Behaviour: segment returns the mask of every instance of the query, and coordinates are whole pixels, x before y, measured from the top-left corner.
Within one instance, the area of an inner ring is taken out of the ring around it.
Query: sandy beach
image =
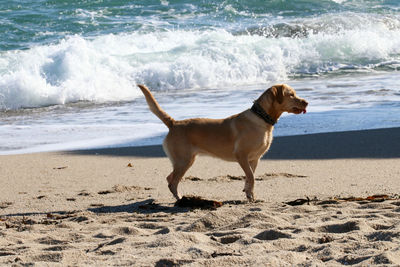
[[[383,266],[400,266],[400,128],[385,129],[280,137],[276,137],[269,152],[262,159],[256,172],[256,203],[247,203],[243,191],[242,171],[237,163],[231,163],[208,157],[199,157],[180,185],[182,195],[193,195],[222,202],[223,206],[216,209],[196,209],[175,207],[165,179],[171,170],[170,162],[163,152],[161,146],[136,147],[0,156],[0,265],[5,266],[251,266],[334,266],[338,265]]]

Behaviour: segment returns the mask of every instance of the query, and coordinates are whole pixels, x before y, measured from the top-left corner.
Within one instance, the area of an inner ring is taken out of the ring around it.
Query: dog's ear
[[[281,85],[276,85],[274,86],[273,86],[269,89],[271,92],[274,99],[275,100],[280,104],[282,104],[283,100],[283,86]]]

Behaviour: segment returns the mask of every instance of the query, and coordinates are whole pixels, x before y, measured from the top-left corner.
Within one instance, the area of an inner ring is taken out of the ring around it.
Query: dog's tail
[[[171,128],[174,123],[176,121],[161,108],[156,100],[153,96],[150,91],[146,86],[138,84],[139,89],[140,88],[144,95],[146,99],[148,105],[151,111],[169,128]]]

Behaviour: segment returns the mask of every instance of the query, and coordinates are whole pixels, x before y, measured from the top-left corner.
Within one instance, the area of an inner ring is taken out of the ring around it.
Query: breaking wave
[[[45,106],[83,101],[99,102],[120,101],[130,101],[141,95],[136,87],[136,83],[145,83],[155,90],[163,90],[195,88],[211,88],[266,83],[285,80],[292,77],[323,75],[332,73],[365,72],[380,70],[397,70],[400,65],[400,19],[395,16],[368,15],[347,13],[321,15],[320,16],[263,26],[247,27],[243,30],[229,30],[217,28],[198,29],[194,30],[180,29],[149,32],[134,31],[130,33],[106,34],[94,37],[86,37],[79,35],[70,36],[55,44],[38,45],[26,50],[5,51],[0,53],[0,110]]]

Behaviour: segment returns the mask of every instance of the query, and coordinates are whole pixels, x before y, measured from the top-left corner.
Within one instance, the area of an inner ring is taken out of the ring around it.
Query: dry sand
[[[243,191],[242,172],[238,164],[225,162],[210,157],[199,157],[179,187],[184,195],[196,195],[223,202],[223,206],[215,210],[205,210],[174,207],[174,200],[168,190],[165,178],[172,169],[160,146],[0,156],[0,265],[9,266],[247,266],[277,266],[298,265],[302,266],[371,265],[400,266],[400,198],[400,128],[364,131],[308,135],[276,138],[267,156],[261,161],[256,173],[256,203],[247,203]],[[345,201],[340,199],[353,196],[363,198],[377,194],[388,195],[380,202],[364,199]],[[310,202],[293,207],[285,202],[308,197]]]

